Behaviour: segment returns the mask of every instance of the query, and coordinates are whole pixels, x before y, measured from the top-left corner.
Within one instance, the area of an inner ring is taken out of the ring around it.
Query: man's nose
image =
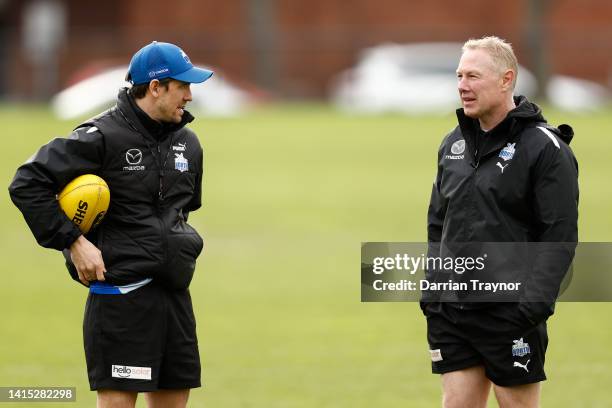
[[[184,96],[184,100],[188,102],[191,101],[192,101],[192,93],[190,87],[188,87]]]

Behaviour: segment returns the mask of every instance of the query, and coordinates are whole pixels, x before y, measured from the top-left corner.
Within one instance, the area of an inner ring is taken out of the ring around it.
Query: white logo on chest
[[[126,153],[126,162],[131,165],[135,165],[139,164],[142,160],[142,152],[138,149],[129,149]]]
[[[180,142],[176,144],[178,145],[172,146],[172,150],[175,151],[185,151],[186,149],[186,142],[180,143]]]
[[[453,143],[453,145],[451,147],[451,153],[455,155],[457,155],[462,154],[465,150],[465,142],[464,138]]]
[[[451,149],[451,154],[444,155],[446,159],[455,160],[462,160],[464,157],[463,152],[464,154],[465,148],[465,141],[464,139],[460,139],[452,144]]]
[[[125,156],[125,160],[128,165],[123,167],[123,171],[140,171],[145,170],[145,166],[141,164],[143,158],[143,154],[141,150],[134,148],[127,150]]]
[[[502,175],[505,168],[506,166],[507,168],[508,164],[504,165],[503,165],[499,162],[498,161],[496,165],[501,169],[501,171]]]

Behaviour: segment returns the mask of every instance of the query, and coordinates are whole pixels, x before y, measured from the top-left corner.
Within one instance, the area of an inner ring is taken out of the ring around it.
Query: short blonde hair
[[[482,49],[490,55],[497,68],[502,72],[509,69],[513,70],[515,74],[512,85],[512,89],[514,89],[518,75],[518,63],[512,47],[510,43],[496,36],[486,36],[478,39],[470,39],[463,44],[462,51],[464,53],[468,50]]]

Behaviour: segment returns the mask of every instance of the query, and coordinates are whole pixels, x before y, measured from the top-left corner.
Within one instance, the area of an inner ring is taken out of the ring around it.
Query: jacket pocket
[[[102,257],[107,271],[105,275],[107,282],[116,285],[124,285],[140,281],[146,278],[153,278],[164,261],[161,250],[159,235],[155,235],[155,230],[127,230],[106,225],[96,244],[102,253]]]
[[[76,267],[72,261],[70,249],[67,248],[62,250],[62,254],[65,260],[65,265],[72,279],[78,283],[82,285],[88,287],[79,280],[78,273]],[[102,236],[103,232],[102,226],[95,230],[95,235],[91,233],[85,236],[89,240],[103,252],[102,253],[103,259],[104,261],[104,251],[102,251],[102,242],[103,242]]]
[[[73,280],[82,285],[85,286],[79,279],[78,274],[78,272],[73,262],[72,262],[70,250],[67,248],[63,250],[62,249],[62,254],[64,257],[65,261],[65,265],[67,269],[69,274]]]
[[[521,315],[533,325],[537,325],[547,320],[554,312],[554,303],[551,304],[546,302],[521,302],[518,308]]]
[[[168,259],[167,266],[160,273],[159,277],[168,284],[170,288],[178,290],[184,289],[188,287],[193,277],[195,270],[196,260],[203,248],[203,240],[194,228],[181,219],[169,230],[168,239]]]

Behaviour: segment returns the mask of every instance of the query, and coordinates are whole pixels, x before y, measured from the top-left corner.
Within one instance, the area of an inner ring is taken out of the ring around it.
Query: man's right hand
[[[79,279],[84,285],[89,286],[89,282],[94,280],[105,281],[104,274],[106,271],[101,251],[82,235],[70,246],[70,253],[71,259],[77,270]]]

